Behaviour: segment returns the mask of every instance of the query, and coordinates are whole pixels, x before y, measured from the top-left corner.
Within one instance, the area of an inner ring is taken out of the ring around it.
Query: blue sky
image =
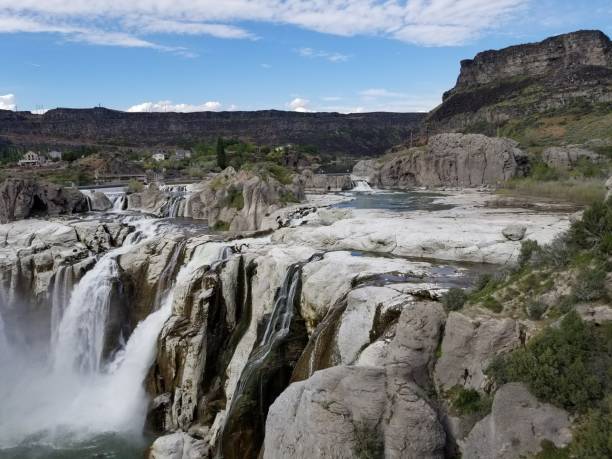
[[[478,51],[543,39],[551,35],[587,28],[612,33],[612,2],[608,0],[573,1],[559,0],[138,0],[0,0],[0,54],[4,58],[0,77],[0,108],[32,111],[57,107],[91,107],[99,104],[111,108],[138,111],[252,110],[270,108],[303,111],[427,111],[439,103],[442,93],[454,85],[461,59],[473,57]]]

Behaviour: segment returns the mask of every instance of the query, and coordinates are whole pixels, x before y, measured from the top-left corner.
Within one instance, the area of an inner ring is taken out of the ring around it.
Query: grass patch
[[[601,200],[605,197],[606,192],[603,180],[593,179],[568,179],[556,181],[541,181],[532,177],[508,180],[503,187],[498,190],[498,193],[507,196],[520,196],[551,199],[559,201],[564,201],[580,205],[588,205]]]
[[[244,207],[244,199],[243,195],[242,190],[238,189],[231,189],[229,193],[228,200],[228,207],[234,208],[241,211]]]
[[[442,302],[445,307],[448,311],[456,311],[462,309],[468,299],[468,296],[463,289],[457,288],[450,288],[442,297]]]

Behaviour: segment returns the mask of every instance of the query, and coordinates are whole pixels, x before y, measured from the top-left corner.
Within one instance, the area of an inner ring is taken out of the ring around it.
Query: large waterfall
[[[105,361],[103,355],[106,327],[114,290],[120,282],[118,260],[119,256],[160,235],[160,227],[154,220],[140,219],[130,222],[136,229],[126,240],[122,247],[107,252],[75,286],[70,295],[68,291],[72,283],[72,269],[68,267],[57,270],[51,300],[51,318],[52,330],[49,356],[42,354],[34,356],[21,349],[12,349],[9,356],[4,355],[3,370],[0,379],[0,399],[4,400],[0,414],[0,449],[18,446],[23,443],[52,445],[63,447],[101,435],[120,434],[131,439],[141,437],[148,401],[143,382],[155,356],[157,338],[172,309],[174,282],[167,282],[156,309],[137,326],[123,345]],[[0,316],[0,349],[6,350],[7,345]]]

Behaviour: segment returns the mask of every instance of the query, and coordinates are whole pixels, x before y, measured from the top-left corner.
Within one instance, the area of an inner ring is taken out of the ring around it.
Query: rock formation
[[[179,145],[188,142],[215,142],[218,137],[235,138],[263,145],[275,146],[289,144],[316,146],[320,153],[359,156],[382,153],[389,148],[410,138],[411,132],[416,132],[425,115],[421,113],[365,113],[355,114],[323,113],[302,113],[278,111],[173,113],[129,113],[102,108],[84,109],[61,109],[48,110],[44,115],[0,110],[0,135],[16,144],[47,143],[72,145],[76,142],[86,145],[104,145],[108,144],[141,147],[164,145]]]
[[[87,198],[77,190],[63,187],[49,183],[41,182],[30,179],[7,179],[0,186],[0,223],[5,223],[30,217],[38,217],[52,215],[70,214],[89,210]]]
[[[493,138],[475,134],[440,134],[430,138],[428,144],[421,148],[396,147],[385,157],[379,160],[358,162],[353,171],[354,175],[368,178],[370,185],[388,188],[403,188],[421,186],[457,186],[464,187],[488,185],[494,185],[524,173],[527,160],[525,155],[518,147],[518,143],[509,139]]]
[[[550,167],[562,170],[568,170],[574,167],[581,161],[594,162],[596,163],[602,160],[601,156],[591,151],[580,146],[569,146],[565,147],[551,147],[544,150],[542,154],[542,161]]]
[[[456,86],[444,95],[442,104],[431,112],[425,122],[427,133],[472,130],[494,134],[497,127],[512,119],[517,119],[555,109],[563,109],[577,103],[595,104],[612,102],[612,44],[606,35],[598,31],[580,31],[549,38],[539,43],[515,46],[497,51],[486,51],[478,54],[474,59],[462,61],[460,74]]]
[[[466,439],[462,454],[466,457],[477,459],[497,458],[502,459],[510,459],[537,454],[542,449],[541,442],[546,439],[559,448],[565,447],[571,440],[570,421],[568,412],[549,404],[540,403],[528,390],[522,383],[511,383],[500,388],[496,393],[493,403],[492,412],[478,423]]]

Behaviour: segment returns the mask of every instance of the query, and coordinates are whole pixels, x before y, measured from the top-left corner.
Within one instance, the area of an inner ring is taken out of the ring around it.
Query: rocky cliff
[[[172,145],[203,141],[214,142],[219,136],[255,142],[264,145],[280,145],[289,143],[315,146],[323,154],[368,155],[381,154],[387,149],[408,139],[412,131],[416,131],[425,114],[415,113],[371,113],[346,115],[335,113],[300,113],[277,111],[173,113],[130,113],[99,108],[89,109],[58,109],[39,115],[23,112],[0,111],[0,136],[21,144],[42,143],[105,144],[135,146]]]
[[[425,124],[427,132],[464,131],[481,132],[493,134],[511,120],[554,110],[567,110],[583,105],[610,104],[612,100],[612,41],[600,31],[579,31],[550,38],[538,43],[515,46],[497,51],[486,51],[478,54],[474,59],[462,61],[460,74],[456,86],[443,95],[443,103],[429,114]]]
[[[387,188],[402,188],[420,186],[451,186],[468,187],[499,184],[511,178],[524,175],[527,165],[527,158],[515,141],[503,138],[491,138],[477,134],[453,134],[442,134],[431,137],[425,147],[410,148],[406,146],[396,146],[384,157],[378,160],[362,160],[355,165],[352,175],[365,178],[372,186]]]

